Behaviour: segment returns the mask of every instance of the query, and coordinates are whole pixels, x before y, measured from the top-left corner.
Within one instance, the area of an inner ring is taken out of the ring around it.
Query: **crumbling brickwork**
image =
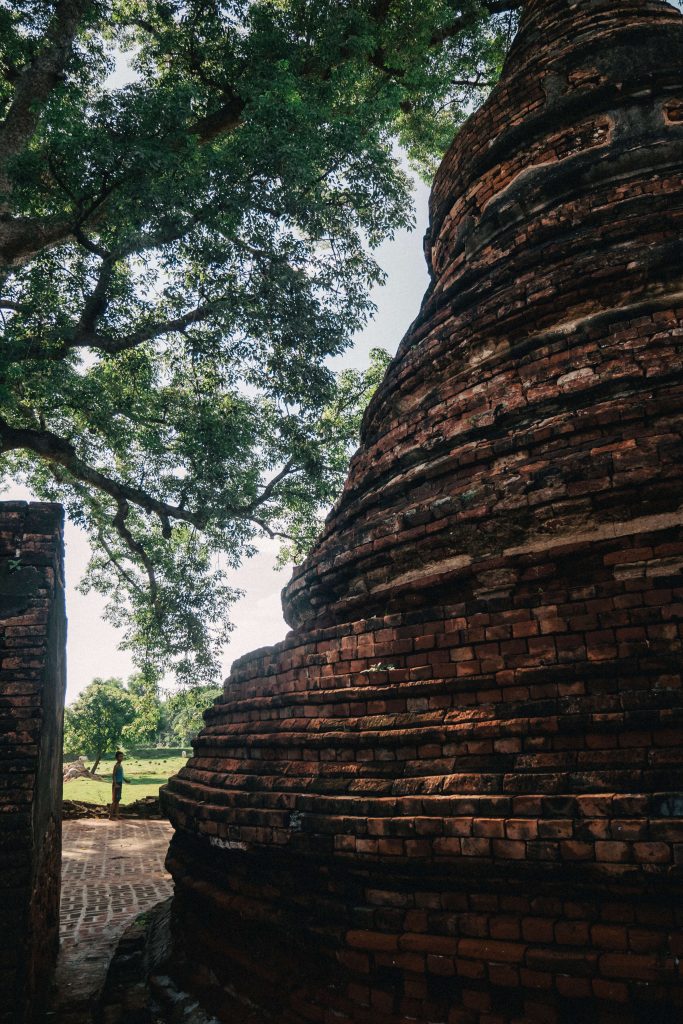
[[[32,1024],[39,1019],[47,995],[58,946],[61,851],[61,762],[65,676],[65,619],[63,573],[63,512],[60,506],[40,503],[0,502],[0,908],[0,1024]]]
[[[476,1024],[650,1024],[683,1020],[682,954],[683,778],[682,762],[683,508],[683,17],[658,0],[530,0],[501,82],[456,138],[435,180],[426,248],[433,284],[364,420],[362,446],[322,536],[283,594],[291,632],[285,642],[237,661],[184,769],[163,797],[176,829],[168,861],[176,884],[174,913],[179,966],[224,1019],[240,1019],[237,1005],[257,1004],[253,1020]]]

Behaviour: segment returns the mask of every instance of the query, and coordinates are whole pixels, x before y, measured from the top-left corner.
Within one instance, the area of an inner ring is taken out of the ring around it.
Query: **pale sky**
[[[428,280],[422,249],[422,240],[427,224],[428,187],[415,180],[416,229],[412,232],[403,231],[380,247],[375,255],[388,276],[387,285],[372,292],[378,309],[375,318],[357,338],[354,348],[332,362],[334,369],[367,365],[369,349],[378,345],[394,353],[404,333],[417,314]],[[66,529],[66,568],[68,630],[67,651],[67,702],[71,702],[95,676],[128,676],[134,669],[129,653],[118,650],[119,632],[102,618],[106,599],[93,592],[83,596],[76,589],[89,558],[89,545],[82,531],[68,522]],[[276,571],[274,565],[279,543],[264,539],[257,555],[246,561],[229,582],[245,592],[244,598],[233,606],[231,617],[235,627],[223,659],[223,676],[227,675],[232,661],[247,652],[283,639],[287,630],[281,611],[280,592],[291,574],[291,567]],[[26,489],[12,486],[1,494],[3,500],[31,499],[31,494]]]

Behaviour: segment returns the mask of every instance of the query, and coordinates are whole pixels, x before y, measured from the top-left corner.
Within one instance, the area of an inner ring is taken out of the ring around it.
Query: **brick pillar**
[[[34,1024],[44,1006],[58,949],[61,852],[62,755],[66,626],[63,573],[63,511],[61,506],[46,503],[0,502],[0,1020],[1,1024]]]

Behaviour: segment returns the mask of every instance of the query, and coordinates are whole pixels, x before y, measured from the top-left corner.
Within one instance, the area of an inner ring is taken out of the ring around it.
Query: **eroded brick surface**
[[[171,895],[172,883],[163,865],[172,829],[164,821],[121,821],[79,820],[64,822],[63,860],[60,933],[61,941],[50,1019],[60,1022],[89,1021],[116,945],[128,924],[142,912]]]
[[[683,127],[681,123],[683,19],[671,6],[651,0],[531,0],[501,83],[452,144],[434,183],[427,247],[433,286],[365,418],[361,448],[319,542],[285,590],[284,606],[293,630],[283,644],[239,659],[195,746],[194,756],[166,790],[165,803],[176,829],[168,863],[177,883],[174,910],[179,969],[189,985],[241,993],[285,1021],[428,1021],[458,1024],[673,1022],[683,1019],[680,928],[683,804],[681,665],[683,609],[683,250]]]

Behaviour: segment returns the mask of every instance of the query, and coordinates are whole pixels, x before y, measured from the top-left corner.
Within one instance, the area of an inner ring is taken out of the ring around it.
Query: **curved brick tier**
[[[194,756],[163,795],[176,831],[168,861],[176,883],[175,913],[178,966],[225,1020],[394,1024],[411,1019],[452,1024],[676,1022],[683,1019],[681,866],[683,862],[682,656],[683,610],[683,19],[670,5],[642,0],[530,0],[501,84],[458,136],[436,177],[427,247],[433,283],[365,419],[361,449],[321,539],[284,592],[286,615],[294,629],[284,643],[238,660],[195,745]]]

